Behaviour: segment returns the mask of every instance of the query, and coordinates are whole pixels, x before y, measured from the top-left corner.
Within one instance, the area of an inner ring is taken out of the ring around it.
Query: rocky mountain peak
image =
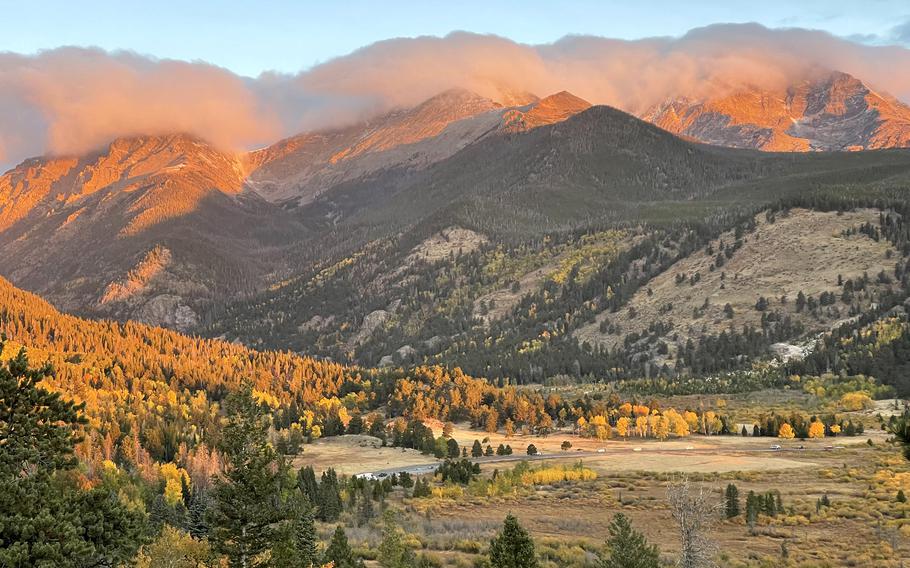
[[[871,149],[910,146],[910,107],[887,95],[877,93],[856,77],[837,71],[825,71],[778,89],[766,89],[754,86],[701,98],[693,98],[684,93],[654,106],[643,114],[642,118],[676,134],[710,144],[775,151],[825,151]]]

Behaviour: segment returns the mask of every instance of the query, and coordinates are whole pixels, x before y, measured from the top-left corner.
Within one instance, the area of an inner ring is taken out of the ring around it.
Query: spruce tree
[[[754,491],[750,491],[746,500],[746,520],[749,527],[753,529],[758,519],[761,508],[761,498],[756,495]]]
[[[300,556],[297,549],[296,536],[294,532],[294,526],[289,523],[284,523],[276,528],[274,540],[270,550],[269,563],[269,568],[296,568],[303,565],[298,563]]]
[[[79,440],[78,429],[87,422],[82,415],[83,406],[62,399],[61,395],[39,387],[38,383],[52,372],[51,368],[31,369],[24,349],[0,367],[0,504],[0,566],[53,566],[57,567],[112,566],[130,562],[140,544],[144,517],[123,507],[113,489],[102,485],[89,491],[82,491],[68,472],[78,465],[73,449]]]
[[[191,493],[187,515],[186,530],[193,538],[200,539],[204,538],[208,535],[209,529],[206,518],[208,507],[208,496],[206,492],[200,490],[194,489]]]
[[[330,468],[322,474],[317,499],[318,518],[323,521],[330,522],[337,520],[342,511],[343,506],[338,485],[337,475],[334,469]]]
[[[504,522],[503,529],[491,542],[488,554],[491,568],[537,568],[539,564],[537,560],[533,541],[527,531],[521,526],[513,515],[508,514]]]
[[[905,408],[903,412],[899,417],[893,418],[888,425],[888,431],[894,436],[896,441],[900,444],[905,459],[910,460],[910,409]],[[855,429],[850,422],[844,430],[844,434],[849,436],[855,434]]]
[[[417,498],[423,497],[427,497],[431,495],[431,489],[427,480],[420,478],[418,478],[413,488],[412,497]]]
[[[332,563],[333,568],[361,568],[362,562],[355,558],[354,554],[350,546],[344,530],[341,525],[338,525],[328,546],[322,558],[322,563],[327,564]]]
[[[347,434],[362,434],[364,427],[363,419],[359,414],[355,414],[350,420],[346,429]]]
[[[364,494],[357,512],[357,523],[361,526],[370,521],[374,516],[374,509],[372,496],[367,485],[364,488]]]
[[[209,520],[213,548],[228,557],[231,566],[247,568],[264,565],[263,554],[279,542],[287,544],[286,534],[280,534],[288,515],[287,509],[281,501],[281,481],[285,478],[287,467],[285,462],[268,443],[269,421],[260,404],[254,399],[251,385],[245,385],[237,392],[229,396],[226,402],[228,421],[223,430],[220,448],[225,458],[226,466],[223,475],[214,479]]]
[[[305,466],[298,471],[297,478],[297,483],[298,487],[303,493],[310,503],[317,503],[319,493],[319,488],[314,469],[310,466]]]
[[[626,516],[619,512],[614,517],[609,527],[610,537],[606,543],[610,554],[601,556],[598,564],[599,568],[657,568],[659,564],[659,552],[656,546],[649,544],[642,533],[635,530]]]
[[[739,516],[740,510],[738,488],[733,484],[728,484],[725,493],[725,516],[729,519]]]
[[[309,503],[305,503],[303,509],[299,514],[294,524],[296,545],[299,561],[299,565],[303,568],[308,568],[319,565],[318,546],[318,537],[316,529],[313,507]]]
[[[471,453],[472,457],[481,457],[483,454],[483,449],[481,445],[480,441],[475,439],[473,444]]]
[[[395,522],[391,511],[387,511],[384,516],[383,536],[379,548],[379,553],[378,557],[379,565],[384,568],[412,568],[416,562],[415,554],[404,544],[400,529]]]

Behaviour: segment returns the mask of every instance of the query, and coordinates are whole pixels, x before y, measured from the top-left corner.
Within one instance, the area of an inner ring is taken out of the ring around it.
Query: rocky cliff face
[[[743,89],[715,97],[695,100],[684,97],[669,100],[644,113],[643,118],[673,133],[711,144],[771,151],[834,151],[910,147],[910,108],[888,95],[875,92],[861,81],[845,73],[834,72],[823,74],[779,90]]]
[[[105,149],[83,157],[32,158],[0,177],[0,261],[3,273],[17,284],[40,293],[65,310],[118,317],[135,317],[142,311],[148,323],[192,325],[201,304],[228,289],[243,289],[259,271],[256,253],[283,241],[283,215],[245,188],[243,167],[239,158],[185,135],[117,139]]]

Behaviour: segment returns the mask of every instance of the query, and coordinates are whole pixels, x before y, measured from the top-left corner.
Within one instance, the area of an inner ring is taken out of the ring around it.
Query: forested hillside
[[[86,403],[92,429],[83,451],[100,460],[125,452],[134,457],[139,450],[151,461],[170,462],[203,443],[212,448],[220,433],[219,403],[232,391],[249,384],[258,399],[274,410],[274,427],[284,431],[296,423],[304,436],[342,434],[351,416],[379,411],[378,417],[414,416],[444,420],[457,418],[482,423],[502,424],[506,419],[532,427],[560,411],[557,406],[545,407],[543,399],[532,393],[500,388],[455,369],[450,371],[439,367],[418,367],[407,372],[364,369],[279,351],[258,351],[224,341],[195,338],[141,324],[86,320],[61,314],[37,297],[0,282],[0,331],[6,338],[4,357],[10,357],[25,347],[34,365],[49,363],[55,371],[47,386]]]
[[[539,382],[558,376],[604,380],[643,376],[671,377],[747,369],[756,361],[792,351],[811,353],[815,337],[905,296],[907,239],[903,203],[867,197],[845,198],[834,192],[787,201],[750,213],[712,216],[705,222],[681,222],[668,226],[641,224],[546,235],[514,244],[480,232],[453,226],[416,243],[412,233],[377,241],[307,277],[290,280],[262,297],[233,306],[223,314],[211,332],[262,347],[271,346],[324,354],[338,360],[391,367],[431,363],[458,365],[473,374],[518,382]]]

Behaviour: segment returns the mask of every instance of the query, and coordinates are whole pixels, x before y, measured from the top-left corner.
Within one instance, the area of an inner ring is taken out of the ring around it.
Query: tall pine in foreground
[[[300,512],[298,517],[294,523],[294,527],[299,564],[304,568],[308,568],[312,566],[319,566],[318,547],[318,535],[316,529],[313,507],[307,503],[304,509]]]
[[[649,544],[643,534],[633,528],[628,518],[621,513],[617,513],[614,517],[609,527],[610,537],[606,543],[610,554],[602,556],[598,564],[599,568],[659,568],[659,552],[656,546]]]
[[[528,532],[521,526],[513,515],[508,514],[504,522],[503,529],[491,542],[489,552],[490,568],[537,568],[538,564],[533,541]]]
[[[334,568],[362,568],[363,562],[355,558],[354,554],[350,547],[346,534],[342,526],[338,525],[328,546],[323,556],[322,563],[327,564],[332,563]]]
[[[87,422],[81,414],[82,408],[38,386],[39,382],[51,373],[50,367],[38,370],[30,368],[24,349],[0,367],[0,567],[48,566],[61,567],[114,566],[130,561],[141,542],[142,516],[127,509],[112,490],[100,486],[89,491],[82,491],[69,472],[77,466],[73,448],[79,440],[79,429]]]
[[[279,553],[292,544],[291,533],[287,529],[288,509],[282,502],[282,481],[286,476],[287,467],[283,458],[279,456],[268,442],[269,420],[261,406],[254,398],[251,385],[244,385],[240,390],[230,395],[226,401],[227,423],[223,429],[220,447],[226,462],[224,474],[214,480],[209,520],[213,548],[228,557],[231,567],[252,568],[268,565],[269,553],[274,546]]]

